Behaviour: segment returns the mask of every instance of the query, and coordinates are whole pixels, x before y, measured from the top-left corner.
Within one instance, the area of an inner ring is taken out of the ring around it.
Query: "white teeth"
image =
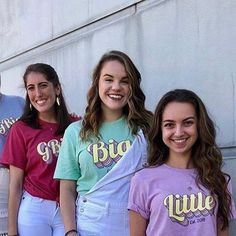
[[[46,100],[38,100],[37,103],[38,104],[40,105],[44,103]]]
[[[185,142],[186,139],[177,139],[179,140],[175,140],[173,141],[177,143],[181,143]]]
[[[117,99],[121,99],[123,97],[120,95],[110,94],[109,97],[112,98]]]

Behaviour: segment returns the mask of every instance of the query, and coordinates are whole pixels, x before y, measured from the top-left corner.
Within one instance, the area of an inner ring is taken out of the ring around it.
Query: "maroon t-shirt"
[[[4,148],[3,155],[1,162],[6,165],[12,165],[21,169],[24,170],[24,179],[23,188],[33,196],[55,201],[58,201],[59,197],[59,181],[54,180],[53,177],[56,164],[62,139],[62,135],[54,135],[59,125],[55,123],[51,123],[40,120],[41,129],[34,129],[30,127],[22,121],[18,121],[12,126]]]

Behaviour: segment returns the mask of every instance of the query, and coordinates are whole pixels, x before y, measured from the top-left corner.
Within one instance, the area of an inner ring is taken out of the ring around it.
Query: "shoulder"
[[[18,120],[12,125],[11,130],[14,130],[18,131],[23,130],[23,131],[27,129],[33,129],[24,122],[20,120]]]
[[[158,172],[159,167],[146,167],[136,172],[131,181],[131,189],[138,190],[136,191],[140,191],[143,193],[148,193],[151,189],[156,188],[156,187],[160,182],[161,180],[160,175],[157,174]]]
[[[20,120],[17,120],[13,125],[12,127],[17,128],[25,128],[29,127],[26,123]]]
[[[10,129],[9,134],[13,139],[21,137],[23,139],[29,134],[34,135],[34,129],[33,129],[25,123],[23,121],[19,120],[18,120],[14,123],[13,123]]]
[[[72,129],[76,129],[81,128],[82,124],[82,120],[80,119],[81,120],[77,120],[71,123],[68,127],[68,128]]]
[[[150,180],[154,175],[155,177],[161,168],[161,166],[156,167],[156,166],[154,167],[146,167],[136,172],[133,178],[134,180],[144,182],[142,181],[146,181],[148,179]]]
[[[21,96],[11,95],[3,95],[3,98],[9,101],[12,101],[25,102],[24,98],[20,97]]]
[[[24,104],[25,106],[25,101],[22,97],[13,95],[2,95],[3,97],[3,103],[7,103],[10,106],[14,106],[14,107],[18,106],[23,108]]]
[[[67,128],[65,132],[68,133],[74,133],[74,132],[78,133],[80,131],[82,124],[82,120],[78,120],[76,121],[71,123]]]

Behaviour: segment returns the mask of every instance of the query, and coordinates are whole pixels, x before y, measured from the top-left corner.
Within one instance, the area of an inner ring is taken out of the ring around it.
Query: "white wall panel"
[[[53,27],[54,37],[64,34],[79,28],[96,21],[107,16],[115,13],[133,4],[142,1],[140,0],[118,0],[114,1],[100,0],[72,0],[68,2],[64,0],[52,0],[53,4],[53,9],[52,7],[53,15]]]
[[[52,22],[51,5],[51,1],[45,0],[36,1],[26,0],[0,0],[0,21],[1,25],[0,32],[0,61],[6,60],[10,57],[13,57],[20,53],[24,52],[29,49],[36,46],[46,42],[52,39]]]
[[[235,82],[236,49],[233,45],[236,38],[236,24],[233,25],[233,20],[236,16],[236,1],[229,4],[225,4],[219,0],[220,4],[216,4],[217,1],[209,1],[206,8],[205,1],[193,1],[184,0],[180,1],[165,1],[161,4],[149,5],[147,1],[139,5],[139,11],[137,15],[140,15],[141,27],[138,33],[138,37],[142,42],[142,48],[138,49],[142,61],[143,75],[148,77],[148,83],[144,85],[148,91],[152,91],[155,87],[155,96],[149,97],[149,103],[153,108],[156,102],[163,93],[171,88],[182,87],[193,89],[202,97],[219,127],[218,142],[223,146],[236,145],[235,108],[235,96],[234,92]]]
[[[3,61],[8,59],[33,48],[40,46],[45,43],[56,38],[90,24],[124,9],[133,4],[142,1],[140,0],[118,0],[114,1],[98,0],[72,0],[68,1],[62,0],[42,0],[38,1],[34,0],[0,0],[0,20],[1,24],[0,33],[0,60]]]

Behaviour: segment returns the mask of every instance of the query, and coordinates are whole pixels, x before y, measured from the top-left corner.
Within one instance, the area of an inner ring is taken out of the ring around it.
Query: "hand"
[[[78,115],[74,112],[72,112],[71,114],[70,112],[70,116],[73,118],[80,120],[82,119],[82,117]]]

